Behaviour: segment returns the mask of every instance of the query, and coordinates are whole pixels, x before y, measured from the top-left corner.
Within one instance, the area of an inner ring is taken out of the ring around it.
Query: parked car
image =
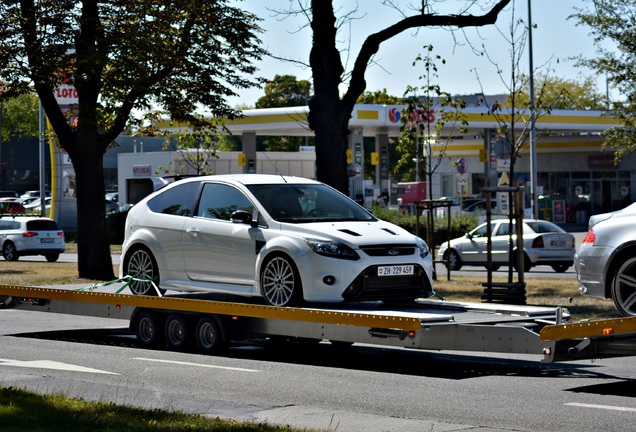
[[[575,252],[575,239],[573,235],[564,231],[561,227],[549,221],[529,219],[523,219],[524,272],[537,265],[550,265],[554,271],[561,273],[573,265],[573,259]],[[448,267],[452,270],[460,270],[464,265],[477,266],[487,266],[487,223],[483,223],[468,233],[461,237],[442,243],[438,251],[438,259],[449,261]],[[510,224],[509,219],[498,219],[491,221],[492,269],[496,270],[503,266],[510,266],[509,254]],[[511,236],[513,243],[516,247],[516,233]],[[513,222],[513,233],[515,229],[515,223]],[[513,253],[517,250],[514,246]]]
[[[24,205],[17,201],[13,200],[4,200],[0,202],[0,215],[5,214],[18,214],[25,213],[26,209]]]
[[[612,299],[619,313],[624,316],[636,316],[636,203],[618,211],[590,216],[588,224],[588,232],[574,257],[574,266],[582,294],[594,297]]]
[[[28,211],[36,211],[40,209],[41,209],[41,198],[37,198],[24,205],[24,208]],[[50,209],[52,199],[50,198],[52,197],[45,197],[45,209]]]
[[[21,216],[0,218],[0,238],[2,254],[5,260],[10,261],[14,261],[18,260],[20,256],[35,255],[43,255],[50,262],[55,262],[59,258],[59,254],[65,252],[65,237],[63,231],[54,220],[47,218],[37,218]]]
[[[39,199],[40,195],[40,190],[30,190],[32,191],[27,191],[21,195],[20,194],[20,198],[38,197]],[[50,193],[49,191],[45,191],[45,197],[50,197]]]
[[[479,200],[471,203],[467,205],[462,209],[461,214],[486,214],[487,210],[487,200]],[[497,201],[493,199],[491,202],[491,213],[497,213]]]
[[[267,304],[278,306],[298,305],[304,301],[329,302],[380,300],[387,302],[406,301],[432,296],[433,264],[426,242],[397,226],[375,218],[370,212],[333,188],[314,180],[276,175],[240,174],[192,177],[177,181],[148,196],[131,208],[127,217],[119,276],[133,276],[130,288],[134,294],[147,295],[158,294],[149,281],[153,280],[161,292],[167,290],[228,293],[242,296],[262,297]]]
[[[9,190],[1,190],[0,193],[0,199],[6,199],[4,198],[12,199],[19,198],[19,194],[15,191]]]

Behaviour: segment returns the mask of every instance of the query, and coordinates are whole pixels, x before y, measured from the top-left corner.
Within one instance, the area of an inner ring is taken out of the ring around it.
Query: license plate
[[[565,246],[565,240],[555,240],[551,241],[551,246],[554,247],[559,247],[561,248]]]
[[[414,265],[394,265],[392,266],[378,266],[378,276],[393,276],[414,275]]]
[[[54,243],[55,239],[53,238],[42,238],[41,241],[41,243]]]

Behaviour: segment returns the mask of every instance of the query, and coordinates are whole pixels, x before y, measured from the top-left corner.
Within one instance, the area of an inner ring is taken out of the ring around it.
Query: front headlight
[[[305,238],[306,244],[315,252],[320,255],[335,258],[350,260],[358,260],[359,258],[358,254],[351,248],[337,241],[332,241],[315,239]]]
[[[416,239],[416,243],[419,250],[420,258],[424,258],[429,255],[429,251],[427,245],[421,238],[417,237]]]

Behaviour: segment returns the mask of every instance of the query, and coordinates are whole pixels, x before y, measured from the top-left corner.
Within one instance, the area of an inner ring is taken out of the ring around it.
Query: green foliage
[[[260,108],[290,107],[297,106],[304,106],[308,105],[311,89],[311,83],[307,80],[302,80],[298,81],[295,76],[289,75],[276,75],[273,80],[269,81],[265,84],[265,95],[257,100],[255,107]]]
[[[636,69],[634,61],[636,57],[636,28],[633,24],[636,20],[636,3],[632,0],[595,0],[592,4],[592,9],[575,8],[577,12],[572,16],[581,24],[589,26],[597,48],[594,58],[579,58],[579,65],[588,67],[596,71],[598,76],[605,76],[609,84],[622,96],[622,100],[614,102],[608,114],[619,119],[623,125],[608,130],[604,133],[606,140],[604,144],[605,148],[615,150],[617,160],[630,153],[636,151],[636,77]]]
[[[4,102],[0,102],[0,114],[1,120],[0,124],[1,130],[0,142],[6,142],[17,141],[22,138],[35,137],[39,136],[39,99],[34,93],[28,93],[9,100]]]
[[[477,226],[477,217],[473,215],[451,217],[450,230],[446,217],[434,217],[434,227],[433,240],[435,245],[438,246],[443,242],[448,240],[450,234],[450,239],[454,239],[463,235]],[[372,209],[374,215],[378,218],[399,226],[413,234],[417,234],[417,217],[414,215],[410,215],[399,210],[378,206],[374,206]],[[426,224],[427,221],[425,216],[419,217],[419,237],[427,239]]]
[[[380,104],[389,105],[402,104],[403,102],[402,98],[388,94],[386,88],[373,92],[369,91],[365,91],[363,94],[359,96],[356,102],[358,104]]]
[[[581,80],[571,80],[550,76],[546,73],[539,73],[534,76],[535,93],[535,105],[538,110],[564,109],[565,110],[602,110],[607,108],[607,97],[597,90],[596,81],[596,77],[590,76],[586,77]],[[517,106],[530,106],[530,101],[529,78],[525,75],[521,75],[520,80],[524,84],[518,93],[516,102]],[[502,104],[503,107],[511,107],[512,102],[509,96]]]

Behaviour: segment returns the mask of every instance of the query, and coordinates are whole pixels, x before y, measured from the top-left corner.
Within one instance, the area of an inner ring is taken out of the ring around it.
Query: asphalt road
[[[235,344],[224,355],[212,356],[139,348],[127,331],[125,321],[0,309],[0,385],[24,387],[40,393],[61,393],[90,400],[100,400],[135,406],[173,410],[259,422],[342,432],[361,431],[557,431],[565,432],[632,431],[636,415],[636,373],[633,358],[613,359],[548,365],[540,363],[540,356],[433,352],[355,345],[344,351],[324,342],[317,345],[297,344],[271,346],[264,341]]]

